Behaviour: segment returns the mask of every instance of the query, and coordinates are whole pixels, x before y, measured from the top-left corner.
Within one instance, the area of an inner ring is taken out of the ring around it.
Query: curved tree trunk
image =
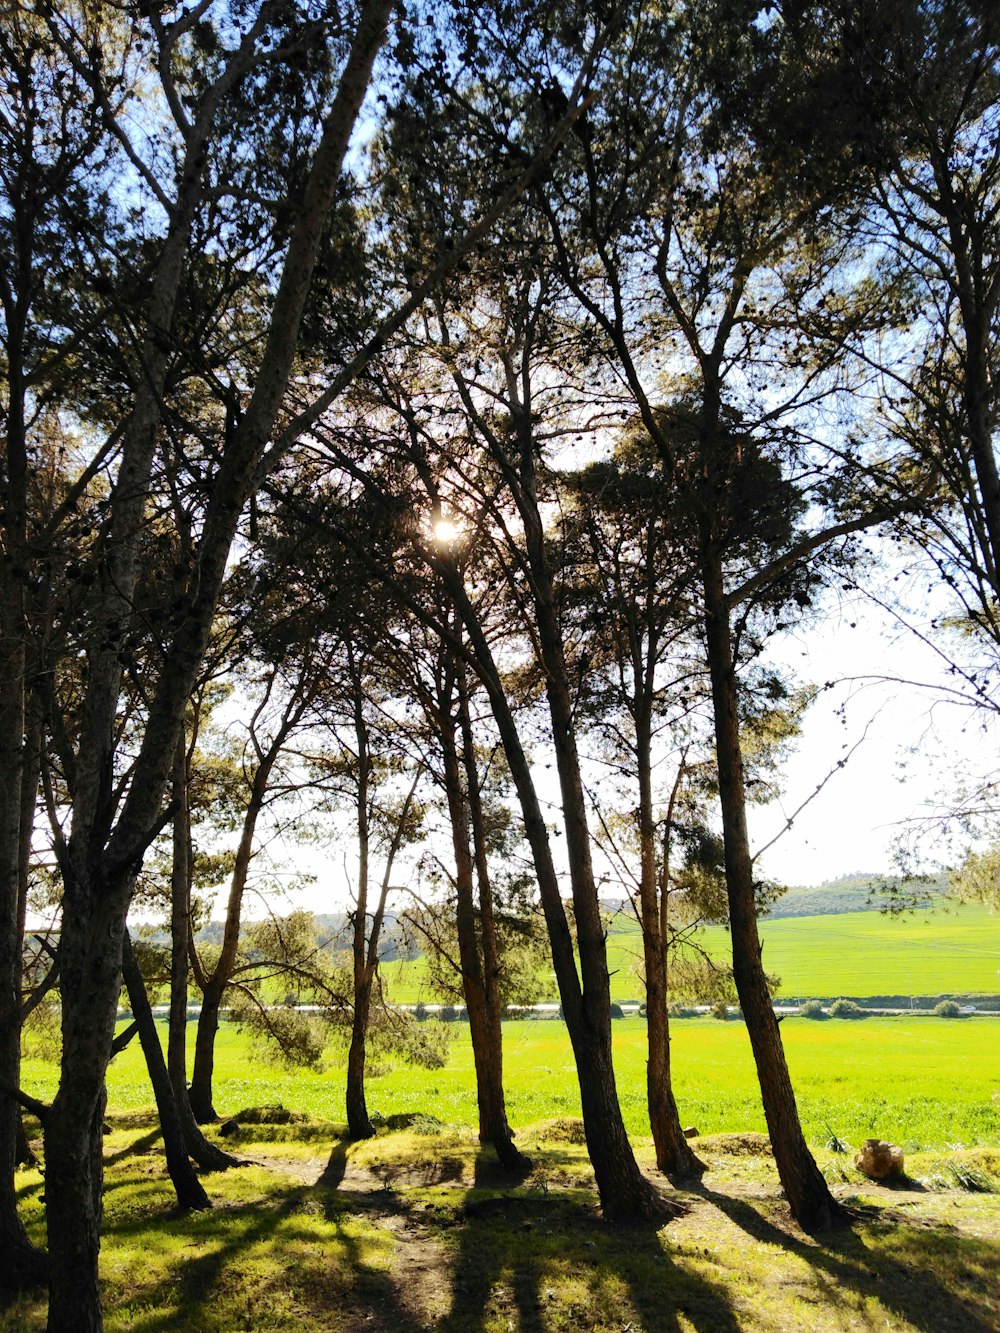
[[[725,596],[721,556],[707,518],[703,517],[701,562],[705,602],[705,626],[714,705],[717,757],[735,981],[755,1060],[769,1134],[781,1183],[796,1221],[808,1232],[825,1231],[839,1219],[841,1211],[804,1140],[775,1013],[767,987],[757,923],[752,863],[746,824],[744,775],[740,737],[736,675],[732,653],[729,611]]]
[[[147,992],[126,930],[123,941],[123,974],[156,1102],[164,1143],[168,1171],[176,1192],[179,1207],[183,1209],[206,1209],[212,1205],[192,1166],[185,1147],[183,1131]]]
[[[187,1154],[205,1171],[221,1171],[240,1164],[239,1160],[208,1140],[200,1129],[194,1115],[188,1091],[186,1054],[191,885],[191,860],[190,819],[188,803],[187,755],[184,731],[179,736],[173,765],[172,791],[177,810],[174,817],[171,882],[171,961],[167,1069]]]
[[[195,1050],[189,1093],[189,1100],[197,1124],[213,1123],[219,1119],[213,1104],[214,1051],[224,986],[214,974],[206,980],[197,1027]]]

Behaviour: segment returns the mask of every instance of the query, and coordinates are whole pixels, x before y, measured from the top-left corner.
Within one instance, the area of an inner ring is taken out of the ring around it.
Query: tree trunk
[[[105,1103],[105,1074],[111,1050],[120,990],[125,907],[133,888],[131,875],[109,881],[80,867],[71,847],[63,860],[64,898],[59,952],[62,1008],[62,1057],[59,1089],[44,1124],[45,1189],[49,1260],[49,1333],[95,1333],[102,1328],[98,1275],[102,1177],[102,1121]]]
[[[353,995],[352,1037],[349,1051],[346,1092],[346,1108],[350,1135],[354,1139],[373,1138],[375,1131],[368,1114],[365,1091],[365,1072],[371,997],[375,965],[369,966],[368,905],[370,861],[369,790],[372,767],[368,729],[364,714],[363,684],[352,648],[347,644],[348,664],[354,691],[353,716],[357,752],[356,825],[358,844],[358,879],[352,937]]]
[[[219,1018],[224,987],[215,975],[206,980],[197,1028],[194,1060],[189,1095],[192,1112],[198,1124],[213,1123],[219,1119],[213,1104],[214,1044],[219,1025]]]
[[[611,1219],[667,1217],[675,1210],[639,1170],[624,1127],[612,1066],[610,1004],[603,932],[599,931],[598,957],[604,959],[603,984],[597,986],[599,967],[595,967],[594,948],[590,948],[584,988],[577,973],[572,942],[544,820],[530,769],[498,671],[478,617],[458,577],[452,573],[448,585],[469,636],[480,677],[487,691],[518,797],[534,864],[553,955],[553,965],[577,1067],[587,1143],[604,1214]],[[599,917],[595,887],[591,878],[594,913]]]
[[[181,1209],[207,1209],[212,1205],[193,1168],[185,1147],[183,1131],[144,982],[134,956],[127,931],[123,941],[123,974],[156,1102],[164,1143],[168,1171]]]
[[[643,941],[647,1019],[647,1104],[658,1169],[671,1178],[682,1179],[702,1174],[706,1166],[693,1151],[683,1133],[672,1087],[666,961],[666,937],[661,928],[662,917],[658,900],[655,837],[653,812],[651,757],[652,744],[649,713],[637,707],[635,711],[639,793],[640,871],[640,917]],[[668,885],[664,884],[661,891],[666,894]]]
[[[520,1170],[531,1164],[530,1160],[513,1146],[514,1135],[507,1118],[503,1078],[502,1014],[499,984],[500,969],[493,900],[487,853],[487,844],[464,664],[459,663],[458,681],[463,760],[469,804],[470,824],[479,895],[480,940],[482,949],[485,1029],[482,1039],[487,1067],[492,1071],[493,1081],[488,1091],[487,1132],[503,1165]]]
[[[23,936],[23,815],[26,787],[33,769],[24,748],[25,714],[24,676],[26,661],[22,617],[24,592],[19,570],[9,568],[10,562],[5,556],[0,585],[0,741],[0,1251],[5,1257],[0,1285],[13,1289],[36,1284],[44,1278],[44,1256],[30,1244],[16,1207],[15,1172],[18,1161],[20,1109],[13,1096],[4,1094],[2,1088],[17,1089],[20,1085],[21,989]]]
[[[728,604],[725,597],[721,556],[708,518],[703,516],[701,561],[705,603],[705,627],[714,706],[717,757],[735,981],[756,1064],[767,1125],[781,1183],[796,1221],[809,1233],[823,1231],[838,1221],[842,1213],[804,1140],[776,1017],[766,983],[757,924],[752,863],[746,824],[744,775],[740,737],[736,675],[732,652]]]
[[[188,806],[187,757],[185,738],[182,730],[175,754],[172,789],[178,812],[174,816],[171,885],[171,969],[167,1069],[187,1154],[205,1171],[221,1171],[240,1164],[239,1160],[208,1140],[199,1128],[192,1109],[187,1085],[186,1058],[191,879],[190,819]]]
[[[471,728],[462,727],[468,785],[463,789],[452,710],[452,697],[441,700],[439,732],[456,870],[456,918],[463,989],[469,1021],[476,1074],[480,1143],[491,1143],[502,1166],[516,1171],[530,1164],[515,1146],[507,1118],[502,1078],[502,1039],[494,984],[492,1012],[487,987],[484,962],[477,937],[474,886],[474,865],[470,844],[471,822],[471,779],[475,773],[474,758],[466,749],[472,743]]]
[[[350,1137],[355,1141],[374,1137],[375,1130],[370,1120],[366,1102],[365,1081],[367,1039],[374,972],[363,967],[361,972],[355,976],[354,991],[354,1006],[351,1041],[348,1056],[346,1092],[346,1107]]]

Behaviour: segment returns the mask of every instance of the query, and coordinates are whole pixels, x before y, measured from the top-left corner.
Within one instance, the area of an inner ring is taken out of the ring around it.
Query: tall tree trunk
[[[491,1143],[501,1164],[508,1169],[522,1169],[529,1162],[516,1148],[507,1118],[502,1078],[502,1044],[495,977],[491,995],[487,986],[486,964],[477,938],[473,855],[470,844],[472,800],[471,781],[475,774],[474,756],[467,750],[472,743],[471,726],[463,728],[463,751],[465,755],[466,785],[463,789],[452,710],[453,700],[449,697],[441,701],[439,733],[443,756],[445,784],[456,869],[456,921],[463,988],[470,1027],[476,1074],[480,1143]],[[467,716],[464,696],[459,688],[459,708],[464,721]],[[480,878],[480,889],[487,887]]]
[[[475,609],[456,573],[451,573],[447,586],[460,612],[474,655],[477,671],[487,691],[518,797],[526,834],[530,846],[552,950],[554,970],[577,1067],[586,1139],[604,1214],[610,1219],[668,1216],[674,1210],[638,1168],[624,1125],[613,1072],[609,988],[603,932],[599,931],[598,959],[604,959],[602,983],[595,963],[592,932],[587,935],[588,955],[585,985],[581,985],[546,826],[527,760],[501,679]],[[599,917],[595,886],[591,883],[594,913]]]
[[[262,757],[254,774],[247,808],[244,817],[230,882],[222,946],[214,968],[202,981],[202,1003],[197,1029],[195,1053],[189,1097],[194,1119],[199,1124],[212,1123],[218,1119],[213,1100],[214,1049],[223,997],[237,963],[242,917],[242,904],[252,859],[257,821],[264,806],[268,781],[280,751],[281,740],[276,739]],[[186,947],[190,947],[191,933],[188,927],[185,936]],[[178,958],[176,965],[179,973],[181,964]],[[175,938],[174,947],[180,947]],[[280,734],[283,741],[285,729]]]
[[[368,1031],[374,974],[364,966],[354,974],[354,1002],[351,1041],[348,1054],[346,1091],[346,1108],[350,1138],[358,1140],[374,1137],[375,1131],[369,1116],[366,1099],[365,1082]]]
[[[647,1103],[658,1168],[669,1177],[678,1179],[700,1175],[706,1167],[693,1151],[684,1135],[672,1087],[666,961],[666,938],[661,926],[652,796],[651,737],[648,715],[636,709],[641,864],[640,869],[640,913],[644,955],[647,1020],[648,1061],[647,1066]]]
[[[186,1150],[182,1127],[147,992],[126,930],[123,941],[123,974],[156,1102],[164,1143],[168,1171],[176,1192],[179,1207],[183,1209],[205,1209],[211,1206],[208,1196],[194,1171]]]
[[[705,605],[705,629],[714,705],[717,760],[735,981],[756,1064],[766,1121],[781,1183],[796,1221],[808,1232],[825,1231],[839,1219],[841,1211],[805,1142],[775,1014],[767,986],[757,925],[752,862],[746,823],[745,786],[739,723],[737,685],[719,545],[707,516],[702,516],[701,560]]]
[[[0,1284],[14,1288],[37,1283],[44,1278],[44,1257],[31,1246],[17,1211],[15,1187],[21,1109],[9,1091],[20,1086],[21,990],[23,936],[22,925],[22,810],[28,773],[23,744],[25,717],[23,679],[26,658],[19,612],[22,595],[5,577],[3,594],[11,599],[0,612],[0,832],[0,1251],[5,1257]]]
[[[64,858],[64,893],[60,951],[62,1018],[62,1059],[59,1089],[43,1125],[46,1175],[46,1214],[49,1255],[49,1333],[98,1333],[103,1328],[98,1279],[102,1177],[102,1121],[105,1103],[105,1073],[112,1046],[121,979],[121,965],[125,910],[132,890],[132,876],[102,879],[99,872],[89,876],[70,854]]]
[[[368,920],[368,899],[370,864],[369,794],[372,765],[368,730],[364,714],[362,685],[352,650],[348,643],[348,664],[354,690],[354,727],[357,752],[356,825],[358,844],[358,876],[352,938],[353,994],[352,1036],[348,1055],[346,1109],[351,1139],[371,1138],[375,1132],[368,1113],[365,1091],[365,1075],[368,1030],[374,967],[369,967]]]
[[[177,807],[173,823],[171,887],[171,960],[167,1068],[186,1152],[205,1171],[221,1171],[240,1164],[238,1159],[208,1140],[200,1130],[192,1108],[187,1083],[187,1061],[186,1057],[191,884],[191,848],[185,735],[182,730],[175,754],[172,782],[173,799]]]
[[[29,296],[26,292],[4,309],[8,324],[5,341],[7,394],[4,447],[0,467],[3,512],[0,518],[0,1252],[10,1257],[2,1283],[14,1287],[36,1283],[44,1272],[44,1260],[30,1244],[17,1211],[14,1184],[21,1110],[9,1091],[20,1087],[21,993],[25,875],[24,851],[29,832],[24,826],[27,790],[34,780],[30,747],[25,745],[27,646],[26,603],[29,572],[27,542],[27,493],[28,459],[25,413],[27,391],[23,353]],[[18,233],[19,260],[30,268],[30,236]],[[34,813],[34,792],[32,788],[29,820]]]

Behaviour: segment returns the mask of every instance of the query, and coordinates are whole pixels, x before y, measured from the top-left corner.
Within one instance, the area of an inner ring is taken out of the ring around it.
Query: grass
[[[805,997],[896,995],[1000,994],[1000,916],[979,904],[956,904],[946,908],[939,904],[934,910],[893,917],[874,911],[761,920],[765,967],[781,979],[779,995]],[[611,923],[608,944],[613,1000],[639,999],[641,987],[634,968],[642,953],[637,923],[619,917]],[[384,971],[391,997],[397,1003],[433,1002],[423,960],[387,963]],[[730,960],[729,934],[723,926],[704,929],[699,942],[717,959]]]
[[[1000,1194],[962,1188],[944,1168],[951,1159],[928,1160],[941,1177],[890,1191],[874,1185],[827,1153],[820,1162],[852,1212],[851,1226],[814,1241],[797,1230],[782,1203],[772,1161],[750,1138],[704,1138],[696,1146],[710,1167],[701,1188],[673,1195],[683,1212],[666,1226],[622,1227],[602,1223],[578,1126],[564,1120],[534,1124],[527,1133],[536,1166],[529,1176],[505,1179],[468,1131],[396,1132],[354,1146],[340,1137],[343,1127],[316,1122],[296,1129],[305,1139],[272,1138],[268,1125],[252,1126],[239,1149],[257,1161],[207,1181],[215,1205],[210,1213],[178,1216],[163,1174],[160,1144],[147,1119],[115,1116],[106,1143],[107,1187],[101,1268],[107,1333],[228,1333],[241,1329],[285,1333],[325,1330],[337,1333],[641,1333],[837,1333],[847,1329],[987,1333],[1000,1318],[995,1276],[1000,1259]],[[8,1333],[36,1333],[44,1328],[44,1301],[25,1295],[0,1313]],[[41,1239],[40,1175],[28,1170],[22,1174],[22,1213],[30,1230]],[[997,1155],[964,1153],[959,1167],[996,1183]],[[637,1143],[641,1161],[650,1169],[649,1144]]]
[[[787,1019],[781,1028],[807,1138],[817,1145],[833,1134],[855,1145],[875,1132],[911,1148],[957,1144],[1000,1144],[1000,1059],[997,1054],[998,1018],[960,1020],[903,1017],[859,1021]],[[765,1126],[746,1030],[742,1023],[699,1018],[672,1023],[672,1053],[676,1093],[682,1117],[705,1133],[763,1131]],[[294,1070],[264,1062],[234,1026],[223,1024],[217,1044],[217,1108],[227,1116],[244,1107],[278,1103],[329,1122],[344,1115],[343,1056],[334,1052],[327,1070]],[[560,1021],[517,1021],[504,1024],[505,1070],[510,1118],[515,1125],[580,1113],[579,1091],[567,1031]],[[369,1081],[369,1107],[383,1115],[428,1112],[447,1124],[470,1128],[476,1123],[475,1077],[467,1025],[454,1023],[448,1066],[434,1071],[383,1062]],[[622,1019],[614,1024],[616,1066],[620,1099],[629,1133],[648,1134],[645,1099],[645,1023],[638,1019]],[[139,1050],[134,1042],[109,1070],[109,1102],[114,1110],[134,1111],[153,1101]],[[51,1063],[30,1059],[22,1070],[25,1089],[46,1101],[54,1094],[57,1072]]]

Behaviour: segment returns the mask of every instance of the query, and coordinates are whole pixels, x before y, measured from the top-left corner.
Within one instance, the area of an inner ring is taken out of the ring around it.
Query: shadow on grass
[[[176,1233],[181,1244],[202,1250],[191,1254],[163,1280],[136,1293],[139,1306],[131,1311],[128,1326],[132,1333],[170,1333],[179,1328],[266,1327],[268,1298],[293,1299],[303,1318],[302,1327],[327,1326],[327,1320],[355,1310],[360,1319],[377,1316],[373,1327],[400,1333],[424,1333],[400,1303],[395,1286],[374,1258],[370,1238],[358,1225],[368,1211],[385,1212],[386,1200],[379,1195],[377,1208],[357,1197],[323,1190],[319,1209],[315,1186],[296,1186],[268,1205],[257,1200],[180,1224]],[[148,1228],[149,1218],[124,1219],[107,1230],[125,1241],[130,1235],[136,1243]],[[333,1226],[340,1253],[335,1261],[315,1232],[314,1219],[317,1211]],[[266,1259],[287,1250],[295,1264],[277,1275]],[[255,1273],[254,1250],[267,1251],[261,1272]],[[307,1246],[313,1261],[303,1264],[300,1257]],[[234,1291],[234,1274],[238,1277],[239,1289]],[[295,1225],[296,1214],[302,1218],[302,1226]]]
[[[162,1143],[162,1136],[159,1126],[145,1134],[131,1141],[114,1153],[104,1157],[105,1168],[115,1165],[131,1157],[140,1157],[145,1155],[158,1143]]]
[[[654,1333],[673,1333],[681,1328],[680,1316],[701,1333],[738,1333],[739,1328],[726,1289],[705,1278],[679,1268],[667,1255],[655,1225],[612,1226],[598,1219],[590,1192],[567,1199],[561,1190],[559,1195],[529,1193],[496,1197],[466,1196],[460,1226],[455,1227],[454,1301],[451,1313],[437,1326],[445,1333],[476,1333],[507,1317],[508,1324],[526,1331],[549,1327],[556,1317],[560,1327],[589,1326],[594,1310],[617,1311],[634,1329]]]
[[[956,1293],[936,1270],[945,1255],[959,1243],[955,1231],[945,1224],[912,1226],[906,1219],[875,1206],[851,1206],[854,1222],[805,1241],[772,1221],[755,1205],[699,1185],[690,1191],[712,1204],[757,1242],[782,1248],[808,1265],[830,1306],[850,1309],[874,1299],[914,1329],[927,1333],[955,1330],[964,1333],[997,1333],[997,1316],[989,1301],[995,1286],[996,1247],[983,1241],[975,1265],[959,1258],[953,1266],[954,1280],[967,1289],[982,1288],[983,1302]],[[867,1243],[857,1230],[859,1223],[883,1228],[895,1253]],[[969,1254],[970,1238],[961,1238],[963,1255]],[[857,1301],[845,1299],[846,1293],[853,1293]]]

